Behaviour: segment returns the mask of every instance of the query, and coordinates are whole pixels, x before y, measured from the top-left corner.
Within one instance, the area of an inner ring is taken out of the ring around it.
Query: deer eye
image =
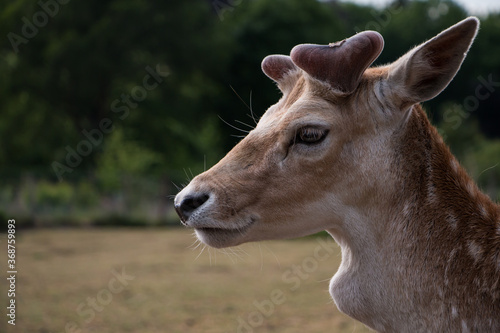
[[[315,127],[308,126],[306,127],[300,128],[297,132],[294,141],[294,143],[300,143],[310,145],[319,143],[325,138],[328,133],[328,130],[323,129]]]

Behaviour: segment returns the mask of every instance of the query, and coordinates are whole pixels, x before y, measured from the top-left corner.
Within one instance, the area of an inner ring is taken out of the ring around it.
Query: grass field
[[[69,229],[21,231],[17,233],[16,326],[6,325],[6,315],[2,315],[7,332],[53,333],[68,332],[97,332],[101,333],[136,332],[369,332],[363,325],[338,312],[328,293],[329,280],[340,263],[340,249],[326,237],[312,237],[300,240],[265,242],[244,245],[226,252],[191,247],[194,241],[191,231],[183,229]],[[4,282],[2,294],[3,304],[7,301]],[[5,234],[1,241],[5,248]],[[1,264],[5,268],[6,257]]]

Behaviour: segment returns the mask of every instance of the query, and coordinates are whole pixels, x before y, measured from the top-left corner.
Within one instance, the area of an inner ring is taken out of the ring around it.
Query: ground
[[[58,333],[63,332],[85,333],[90,332],[108,333],[123,332],[243,332],[247,333],[256,332],[369,332],[363,325],[338,312],[328,293],[329,280],[336,271],[340,261],[340,249],[327,237],[311,237],[299,240],[264,242],[244,245],[225,252],[195,247],[191,230],[180,229],[89,229],[17,231],[16,326],[7,325],[4,313],[0,328],[6,323],[6,332]],[[2,292],[2,304],[7,304],[7,292]],[[6,248],[5,233],[0,240]]]

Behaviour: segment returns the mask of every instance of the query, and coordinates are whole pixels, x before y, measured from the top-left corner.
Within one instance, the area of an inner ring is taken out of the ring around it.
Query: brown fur
[[[429,122],[421,106],[415,106],[411,117],[406,125],[397,135],[399,137],[394,148],[394,176],[400,179],[400,190],[395,193],[393,199],[397,206],[406,211],[405,216],[393,219],[398,224],[391,226],[395,232],[392,245],[388,250],[398,254],[404,265],[400,273],[394,276],[395,289],[404,292],[408,290],[408,286],[396,282],[406,280],[414,281],[412,301],[416,303],[427,304],[430,313],[452,319],[449,325],[458,331],[466,327],[472,331],[486,331],[489,319],[497,322],[500,311],[500,236],[497,231],[500,221],[500,207],[494,203],[480,191],[443,142],[436,130]]]

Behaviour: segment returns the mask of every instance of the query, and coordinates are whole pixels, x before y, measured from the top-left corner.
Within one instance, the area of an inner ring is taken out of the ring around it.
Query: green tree
[[[122,127],[127,137],[141,142],[157,153],[172,156],[171,151],[181,149],[190,153],[192,161],[200,155],[199,146],[183,140],[179,133],[168,131],[168,124],[174,120],[192,132],[203,132],[204,122],[211,112],[206,112],[207,100],[214,99],[219,90],[217,76],[225,65],[224,56],[212,50],[224,50],[224,38],[219,38],[215,27],[218,22],[208,3],[203,1],[159,2],[131,0],[70,2],[48,12],[42,2],[21,1],[8,3],[2,14],[0,31],[5,38],[0,45],[0,54],[4,60],[0,65],[5,77],[0,84],[0,140],[3,148],[0,152],[0,168],[14,170],[42,169],[50,173],[53,160],[64,164],[69,149],[76,150],[79,143],[88,139],[83,132],[98,129],[103,119],[111,119],[115,127]],[[134,88],[143,86],[147,67],[155,68],[156,64],[168,70],[170,75],[143,99],[140,94],[133,95]],[[103,145],[100,143],[92,146],[92,153],[85,156],[77,167],[79,173],[92,169]],[[163,168],[157,167],[157,172],[175,171],[179,166],[165,157]],[[130,112],[125,116],[113,109],[113,105],[120,109],[127,103]],[[104,134],[101,142],[105,142],[110,138]],[[37,33],[26,34],[33,28]],[[44,17],[48,18],[45,23],[39,20]],[[117,99],[122,104],[113,104]]]

